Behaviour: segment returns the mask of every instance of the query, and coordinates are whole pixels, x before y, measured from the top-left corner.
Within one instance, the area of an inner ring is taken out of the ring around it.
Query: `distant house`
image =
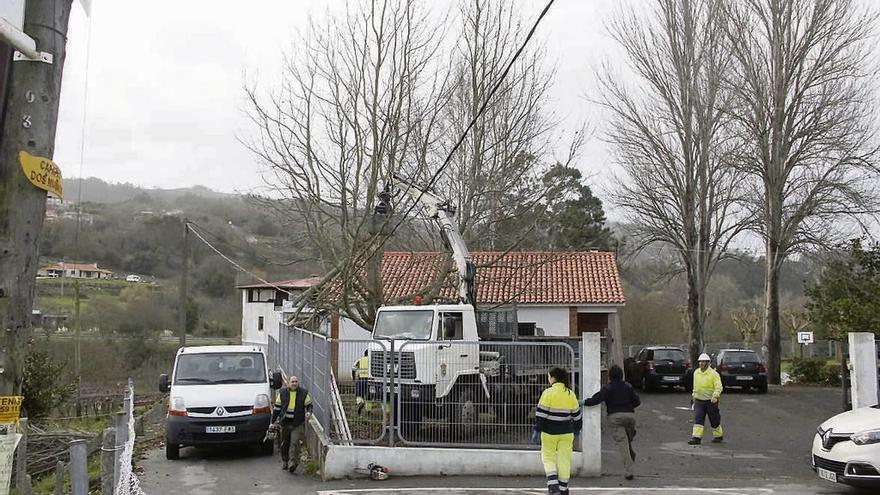
[[[516,306],[518,323],[517,333],[522,336],[577,337],[586,332],[598,332],[604,335],[612,328],[619,328],[619,311],[626,304],[614,253],[590,251],[586,252],[472,252],[477,269],[476,292],[477,305],[481,307]],[[319,276],[305,279],[239,286],[242,293],[242,342],[265,345],[270,334],[277,338],[279,325],[288,301],[322,281]],[[383,255],[381,273],[386,304],[412,304],[416,296],[427,296],[419,291],[434,283],[444,264],[444,254],[435,252],[388,252]],[[336,315],[325,321],[319,331],[335,338],[346,339],[369,339],[369,332],[342,315]],[[450,275],[441,286],[435,302],[454,302],[456,293],[454,278]]]
[[[109,279],[113,278],[113,272],[109,270],[98,268],[96,264],[57,263],[42,268],[38,270],[38,276],[54,278],[64,277],[69,278],[92,279]]]

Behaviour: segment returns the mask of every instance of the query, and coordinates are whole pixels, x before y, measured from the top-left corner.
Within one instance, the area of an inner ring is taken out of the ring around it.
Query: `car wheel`
[[[767,393],[768,389],[768,385],[766,384],[762,384],[757,387],[759,393],[763,394]]]
[[[640,388],[645,392],[651,392],[654,390],[653,389],[650,383],[647,379],[647,377],[643,376],[641,380],[641,384]]]
[[[166,459],[171,460],[175,460],[179,459],[179,444],[174,443],[166,442],[165,447],[165,453]]]

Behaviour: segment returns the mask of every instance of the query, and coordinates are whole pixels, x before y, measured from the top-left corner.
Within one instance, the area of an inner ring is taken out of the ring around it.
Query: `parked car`
[[[131,274],[126,277],[126,282],[138,283],[141,281],[141,277],[139,275]]]
[[[833,482],[865,487],[880,487],[880,406],[875,405],[845,412],[832,417],[819,426],[813,440],[811,460],[812,466],[820,478]]]
[[[715,357],[715,368],[721,377],[723,387],[741,387],[745,389],[752,388],[766,394],[768,385],[767,370],[760,357],[755,351],[747,349],[722,349]]]
[[[687,371],[691,366],[684,351],[676,347],[656,346],[650,346],[640,350],[635,357],[627,358],[624,363],[626,378],[630,383],[648,392],[660,387],[684,386],[684,378]]]
[[[178,459],[180,446],[206,446],[230,444],[249,444],[259,446],[265,455],[273,455],[273,441],[264,439],[271,420],[271,389],[281,388],[281,376],[279,372],[268,373],[265,354],[258,346],[219,346],[185,347],[178,349],[171,377],[165,374],[160,375],[159,392],[169,393],[169,408],[166,420],[166,458],[170,460]]]

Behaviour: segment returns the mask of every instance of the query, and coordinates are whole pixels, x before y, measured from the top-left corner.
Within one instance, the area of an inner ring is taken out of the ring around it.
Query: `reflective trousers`
[[[553,494],[568,493],[568,482],[570,478],[573,451],[574,433],[554,435],[541,432],[541,453],[543,465],[547,479],[548,493]]]
[[[708,416],[710,424],[713,429],[713,437],[718,438],[723,436],[723,430],[721,426],[721,418],[718,404],[714,404],[708,400],[694,400],[694,410],[695,416],[692,434],[693,438],[702,438],[704,433],[704,425],[706,416]]]

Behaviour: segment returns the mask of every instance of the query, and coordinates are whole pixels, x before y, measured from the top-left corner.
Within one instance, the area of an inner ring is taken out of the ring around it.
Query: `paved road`
[[[638,453],[636,479],[630,483],[622,479],[622,465],[613,449],[609,435],[603,433],[603,477],[593,479],[574,479],[573,494],[723,494],[732,495],[860,493],[847,487],[835,485],[817,479],[809,466],[810,444],[816,425],[839,410],[838,389],[787,387],[771,389],[768,395],[730,392],[725,394],[722,403],[722,417],[727,442],[693,447],[686,444],[690,432],[688,398],[684,393],[643,394],[643,404],[637,415],[640,427],[635,446]],[[437,478],[410,478],[396,477],[380,483],[361,478],[323,483],[312,477],[288,474],[280,469],[278,457],[271,459],[233,449],[206,450],[184,449],[180,461],[166,461],[163,449],[155,449],[141,462],[143,486],[148,494],[185,493],[196,495],[257,493],[261,495],[302,494],[344,495],[389,493],[403,495],[507,495],[544,493],[543,479],[533,477],[511,478],[449,477]]]

